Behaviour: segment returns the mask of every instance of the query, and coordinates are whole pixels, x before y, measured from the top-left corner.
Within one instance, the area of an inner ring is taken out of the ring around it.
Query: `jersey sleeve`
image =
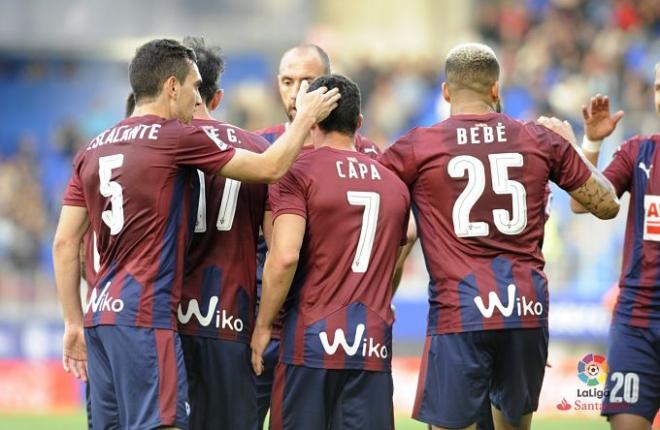
[[[296,173],[295,168],[292,168],[278,183],[269,187],[269,201],[270,207],[273,213],[273,221],[280,215],[287,214],[295,214],[307,219],[307,211],[305,187],[302,183],[301,178]]]
[[[612,159],[602,174],[612,183],[619,197],[625,192],[630,190],[634,168],[635,152],[636,140],[632,139],[627,141],[617,149]]]
[[[546,133],[550,140],[551,148],[551,162],[550,179],[566,192],[571,192],[584,184],[591,177],[591,172],[585,161],[572,144],[555,132],[548,130]]]
[[[410,187],[417,177],[417,168],[414,151],[414,131],[404,136],[387,149],[377,158],[379,162],[392,171],[409,187]]]
[[[235,154],[235,148],[227,144],[220,139],[212,128],[202,127],[185,126],[178,140],[175,150],[175,161],[178,165],[200,169],[207,174],[214,175],[232,159]]]
[[[86,206],[82,182],[80,174],[81,165],[82,161],[81,157],[76,157],[73,164],[73,172],[64,192],[63,199],[63,205],[72,206],[79,206],[84,207]]]

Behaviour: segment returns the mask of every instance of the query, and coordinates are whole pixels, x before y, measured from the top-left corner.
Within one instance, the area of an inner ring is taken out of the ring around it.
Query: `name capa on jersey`
[[[362,179],[381,180],[381,176],[375,164],[371,163],[364,163],[360,162],[354,157],[347,157],[345,162],[341,160],[336,161],[336,165],[338,177],[344,179]]]
[[[105,130],[91,141],[87,148],[89,150],[108,144],[138,139],[145,139],[145,135],[147,140],[157,140],[161,124],[150,124],[148,125],[142,124],[132,126],[128,125],[124,125],[110,129]]]

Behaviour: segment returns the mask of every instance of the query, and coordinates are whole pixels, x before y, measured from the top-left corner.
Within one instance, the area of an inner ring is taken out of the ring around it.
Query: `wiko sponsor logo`
[[[343,329],[336,329],[332,345],[329,341],[327,332],[323,331],[318,334],[325,352],[329,355],[334,355],[341,345],[347,356],[353,356],[360,354],[364,357],[373,357],[382,359],[386,359],[389,353],[386,346],[376,342],[370,337],[364,338],[365,324],[357,324],[355,336],[352,345],[347,341]]]
[[[180,302],[177,310],[178,321],[182,324],[187,324],[194,315],[201,326],[206,327],[212,325],[216,328],[221,329],[228,329],[239,333],[243,331],[245,326],[243,321],[239,318],[229,314],[226,310],[218,307],[219,299],[217,296],[212,296],[209,301],[208,309],[205,315],[201,312],[197,299],[191,299],[188,303],[187,311],[183,312],[183,308]]]
[[[99,295],[97,293],[98,289],[93,289],[89,301],[85,304],[84,312],[88,313],[91,309],[95,314],[98,310],[118,313],[122,311],[124,307],[124,303],[121,299],[110,296],[108,290],[112,282],[108,282]]]
[[[504,306],[497,293],[492,291],[488,293],[488,303],[487,307],[481,297],[474,297],[474,302],[481,314],[486,318],[491,318],[496,308],[505,317],[509,317],[515,312],[519,317],[531,315],[536,316],[543,315],[543,303],[532,300],[528,300],[525,296],[516,298],[516,286],[510,283],[507,289],[507,305]]]

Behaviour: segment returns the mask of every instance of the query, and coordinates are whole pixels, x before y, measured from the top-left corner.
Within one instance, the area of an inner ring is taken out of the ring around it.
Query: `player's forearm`
[[[62,306],[65,324],[73,326],[82,326],[83,322],[82,306],[80,295],[80,241],[56,239],[53,246],[53,253],[56,285],[60,302]]]
[[[589,212],[601,219],[609,219],[613,218],[617,215],[620,208],[620,204],[613,185],[596,169],[590,166],[592,175],[582,186],[570,192],[570,196],[579,204]]]
[[[270,329],[285,301],[289,291],[296,270],[298,259],[293,257],[285,259],[270,253],[265,261],[262,283],[262,291],[256,325],[258,327]]]
[[[592,171],[597,169],[598,160],[600,151],[590,151],[582,149],[582,153],[584,157],[593,167]],[[589,213],[589,211],[576,200],[571,197],[570,200],[570,206],[572,211],[579,214],[584,213]]]
[[[311,129],[315,125],[314,118],[301,112],[296,116],[287,129],[265,152],[261,154],[262,162],[262,168],[270,183],[275,182],[284,176],[297,157]]]

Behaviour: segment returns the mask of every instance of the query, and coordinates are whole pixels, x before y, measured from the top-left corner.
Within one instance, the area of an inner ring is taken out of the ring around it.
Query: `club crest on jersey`
[[[110,297],[109,288],[112,282],[107,282],[107,283],[99,295],[98,294],[98,289],[94,288],[91,293],[90,300],[85,304],[84,312],[87,313],[91,310],[94,314],[99,311],[103,312],[105,311],[118,313],[122,311],[124,307],[124,303],[122,299]]]
[[[643,239],[649,241],[660,241],[660,196],[652,195],[646,195],[644,198],[644,210],[645,214],[644,219],[644,226]]]
[[[188,302],[188,306],[185,313],[181,303],[179,303],[177,310],[178,321],[182,324],[188,324],[194,315],[200,325],[204,327],[214,326],[216,329],[231,330],[239,333],[243,331],[245,326],[243,321],[239,318],[228,313],[225,309],[221,309],[218,305],[220,299],[216,296],[212,296],[209,301],[209,305],[206,314],[203,314],[200,308],[197,299],[192,299]]]
[[[347,157],[345,161],[340,160],[336,161],[336,166],[338,177],[344,179],[362,179],[381,180],[381,176],[376,166],[372,163],[361,163],[354,157]]]
[[[473,301],[484,318],[491,318],[493,315],[496,308],[503,317],[510,317],[515,311],[518,317],[529,316],[539,316],[543,314],[544,307],[542,303],[534,300],[529,300],[524,296],[520,297],[516,297],[516,286],[510,283],[507,288],[507,305],[505,306],[500,299],[497,293],[492,291],[488,293],[488,305],[485,305],[482,297],[475,297]]]
[[[329,355],[334,355],[341,346],[347,356],[361,355],[364,357],[372,357],[381,359],[385,359],[389,356],[387,346],[380,344],[370,337],[364,337],[365,328],[365,324],[358,324],[356,328],[355,337],[352,344],[349,343],[345,336],[343,329],[336,329],[333,341],[330,344],[327,332],[323,331],[318,334],[324,351]]]

